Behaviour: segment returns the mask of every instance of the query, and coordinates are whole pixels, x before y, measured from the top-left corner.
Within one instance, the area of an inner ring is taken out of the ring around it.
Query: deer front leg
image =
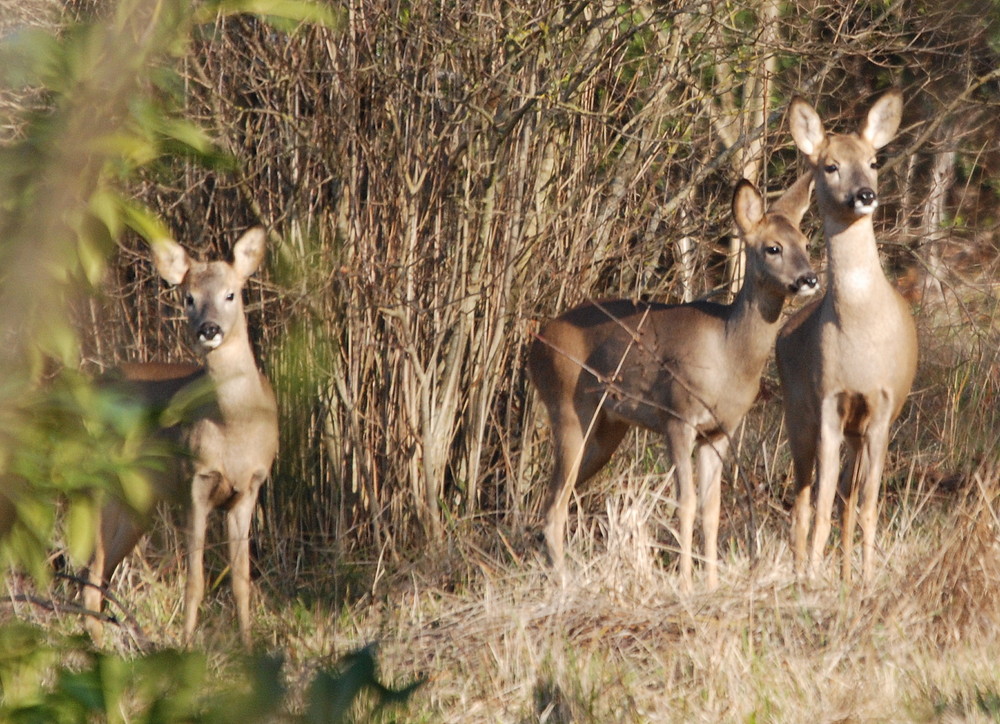
[[[680,581],[680,589],[682,593],[690,593],[693,587],[693,575],[692,546],[694,522],[697,510],[697,497],[693,477],[692,462],[691,458],[695,440],[695,430],[683,421],[673,421],[667,431],[667,439],[675,471],[678,506],[678,514],[680,522],[680,559],[679,563]]]
[[[875,539],[877,520],[877,506],[881,481],[887,450],[891,420],[888,417],[870,425],[867,445],[867,465],[861,481],[861,495],[859,519],[863,538],[863,556],[862,581],[867,584],[872,580],[874,565]]]
[[[864,450],[865,442],[855,436],[848,436],[845,463],[838,482],[838,494],[841,507],[842,565],[841,577],[843,582],[850,585],[853,574],[853,543],[855,528],[857,499],[861,473],[867,457]]]
[[[729,436],[724,436],[712,442],[700,444],[697,449],[698,480],[699,496],[701,501],[705,564],[707,569],[707,590],[715,590],[718,586],[718,548],[717,543],[721,502],[721,477],[725,458],[729,445]]]
[[[837,399],[831,397],[823,401],[821,416],[820,433],[817,448],[816,483],[816,509],[809,569],[809,576],[816,576],[822,569],[822,563],[825,546],[828,541],[840,467],[840,450],[843,440],[843,423],[839,412]]]
[[[227,528],[231,578],[234,598],[236,603],[241,639],[245,648],[251,648],[250,616],[250,607],[251,585],[249,545],[251,523],[257,500],[259,488],[266,478],[265,474],[257,473],[251,484],[251,490],[239,498],[227,514]]]
[[[797,487],[792,511],[793,555],[795,575],[800,579],[806,577],[808,570],[808,536],[812,513],[812,490],[811,477],[806,483],[797,483]]]
[[[185,642],[190,642],[198,619],[198,610],[204,595],[204,550],[208,516],[211,510],[211,492],[216,486],[221,477],[218,473],[195,473],[192,485],[192,501],[189,515],[188,536],[188,566],[184,605],[185,611],[184,636]]]

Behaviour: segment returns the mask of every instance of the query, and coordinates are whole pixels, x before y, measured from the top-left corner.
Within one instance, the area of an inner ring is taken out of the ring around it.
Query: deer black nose
[[[861,188],[856,194],[856,199],[858,203],[864,206],[870,206],[875,203],[877,198],[875,191],[869,188]]]
[[[198,336],[200,340],[209,341],[216,339],[217,337],[221,337],[222,331],[218,324],[211,322],[205,322],[198,328]]]
[[[797,278],[795,282],[791,287],[791,291],[797,293],[805,289],[813,290],[817,289],[819,283],[817,276],[814,272],[811,271]]]

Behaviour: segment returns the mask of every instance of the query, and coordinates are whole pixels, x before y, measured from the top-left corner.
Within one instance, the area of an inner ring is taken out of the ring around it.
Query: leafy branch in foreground
[[[377,681],[374,651],[370,646],[345,656],[333,669],[318,671],[308,685],[302,714],[290,713],[282,659],[268,655],[256,655],[226,669],[217,681],[204,653],[166,649],[132,660],[91,650],[83,637],[73,637],[51,643],[43,630],[19,623],[0,627],[0,720],[15,722],[91,722],[97,717],[112,724],[125,721],[164,724],[175,722],[201,722],[218,724],[266,721],[317,723],[364,721],[366,707],[373,716],[388,706],[404,704],[423,683],[422,679],[396,690]],[[366,691],[373,693],[373,700],[362,698]]]
[[[336,19],[326,6],[295,0],[190,4],[185,0],[120,0],[102,20],[68,23],[59,34],[24,28],[0,45],[0,79],[9,89],[42,98],[41,110],[23,112],[9,122],[19,129],[19,139],[0,149],[0,305],[0,524],[0,558],[25,567],[39,580],[48,578],[45,556],[55,533],[54,500],[67,497],[67,544],[73,559],[84,560],[90,553],[99,498],[103,490],[116,494],[141,513],[150,498],[141,468],[155,463],[137,440],[141,415],[112,396],[92,389],[90,380],[78,374],[80,347],[69,310],[96,291],[118,239],[129,228],[151,242],[171,235],[153,212],[129,198],[124,190],[138,172],[172,157],[185,157],[219,169],[233,164],[199,125],[182,117],[184,86],[175,68],[189,47],[195,28],[226,13],[251,10],[284,25],[309,20],[332,24]]]

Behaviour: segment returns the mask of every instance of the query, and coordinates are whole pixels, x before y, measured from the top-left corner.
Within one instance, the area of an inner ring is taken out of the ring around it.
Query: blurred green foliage
[[[204,652],[163,650],[131,660],[92,650],[84,637],[74,637],[51,641],[48,634],[30,625],[14,624],[0,628],[0,721],[30,724],[70,723],[95,721],[164,724],[179,722],[202,722],[217,724],[276,721],[325,724],[365,720],[389,705],[404,703],[423,682],[418,681],[398,690],[387,687],[378,681],[374,653],[370,647],[347,655],[334,667],[317,672],[308,687],[301,715],[290,713],[281,658],[259,654],[233,663],[221,677],[215,676]]]
[[[58,34],[26,29],[0,43],[0,78],[8,91],[41,100],[18,118],[3,119],[18,129],[18,138],[0,149],[0,394],[0,560],[45,582],[50,574],[47,562],[59,524],[70,556],[80,563],[91,554],[101,496],[115,494],[141,514],[150,506],[150,491],[143,472],[164,464],[165,449],[151,441],[150,432],[182,410],[153,410],[113,388],[97,385],[79,372],[79,347],[68,308],[96,290],[119,235],[130,228],[152,243],[170,234],[154,213],[129,199],[126,186],[138,170],[179,154],[217,168],[231,163],[203,129],[181,117],[183,84],[173,66],[183,57],[194,29],[226,13],[254,12],[283,30],[305,21],[336,24],[329,6],[296,0],[224,0],[199,4],[180,0],[120,0],[103,19],[66,25]],[[203,653],[166,650],[130,659],[94,651],[85,637],[64,637],[11,621],[0,627],[0,720],[16,722],[238,722],[287,719],[280,661],[269,657],[251,658],[229,683],[215,680]],[[359,692],[367,686],[388,702],[408,697],[377,684],[372,654],[362,652],[344,672],[319,676],[305,708],[325,721],[343,721]]]
[[[20,128],[20,139],[0,149],[0,239],[0,380],[0,536],[5,537],[0,552],[5,560],[24,567],[42,581],[48,574],[44,559],[55,534],[55,501],[65,502],[65,544],[77,563],[90,556],[101,490],[111,489],[142,513],[151,496],[141,469],[156,465],[146,450],[147,416],[140,406],[108,390],[97,389],[78,372],[78,343],[68,310],[99,285],[116,240],[128,226],[152,242],[170,235],[154,214],[129,200],[122,189],[132,173],[169,153],[181,152],[214,163],[222,157],[202,130],[181,118],[177,94],[171,94],[170,61],[183,54],[194,11],[182,1],[122,0],[104,21],[70,24],[58,35],[30,29],[12,35],[0,48],[0,63],[8,89],[42,98],[37,108],[10,122]]]
[[[201,127],[183,117],[183,83],[176,69],[197,29],[227,13],[256,12],[283,28],[306,21],[335,24],[336,16],[328,6],[296,0],[221,0],[196,4],[182,0],[120,0],[99,19],[65,24],[58,33],[26,28],[0,43],[0,79],[8,92],[37,100],[18,116],[4,120],[19,131],[17,140],[0,148],[0,400],[0,559],[25,568],[40,581],[49,575],[44,561],[55,534],[56,500],[65,503],[65,544],[78,563],[90,556],[100,495],[109,490],[142,514],[151,498],[142,470],[157,466],[164,452],[146,444],[151,422],[142,407],[110,390],[93,388],[91,381],[79,374],[79,346],[68,309],[96,291],[118,237],[129,228],[152,243],[171,235],[155,214],[129,197],[126,186],[140,170],[180,155],[215,168],[233,164]]]

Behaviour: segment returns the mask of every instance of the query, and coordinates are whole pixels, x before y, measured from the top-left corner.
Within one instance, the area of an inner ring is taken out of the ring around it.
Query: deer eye
[[[777,255],[781,253],[781,247],[772,244],[765,247],[764,250],[766,254],[772,256]]]
[[[188,307],[194,307],[194,296],[190,293],[185,294],[185,305]]]
[[[877,160],[873,160],[870,164],[870,168],[873,170],[877,170],[881,167],[881,163]]]
[[[828,164],[824,167],[824,171],[829,174],[836,173],[839,169],[838,164]]]
[[[230,302],[234,300],[235,296],[234,292],[229,292],[226,296],[225,298],[227,302]]]

